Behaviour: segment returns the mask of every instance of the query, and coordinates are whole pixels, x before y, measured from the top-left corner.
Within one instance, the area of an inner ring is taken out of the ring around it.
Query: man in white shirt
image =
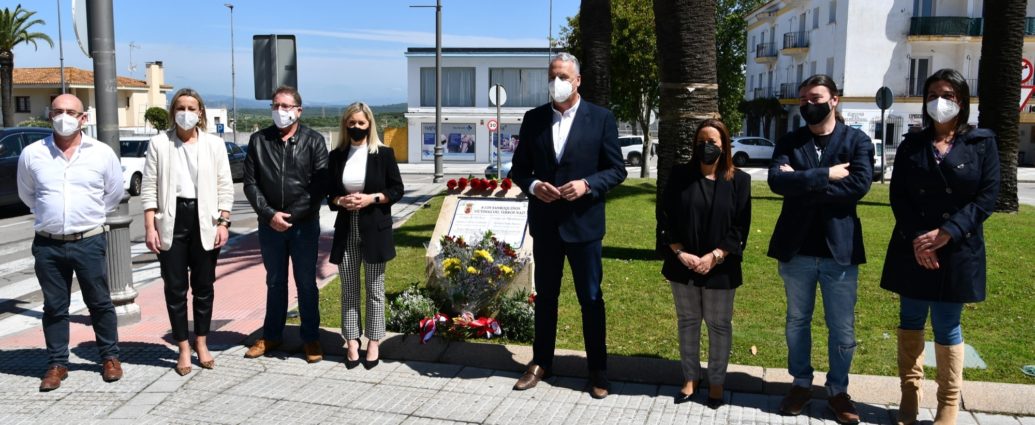
[[[123,375],[119,359],[116,311],[112,303],[107,282],[105,221],[106,213],[118,206],[123,194],[123,181],[119,159],[108,145],[82,134],[81,129],[87,118],[81,101],[73,95],[63,94],[52,100],[50,115],[55,133],[24,148],[18,160],[17,182],[19,196],[35,215],[34,229],[36,233],[32,247],[35,263],[35,271],[44,296],[43,327],[50,364],[41,382],[40,391],[55,390],[68,375],[69,309],[73,271],[77,279],[90,314],[100,355],[103,360],[102,379],[107,382],[118,381]]]
[[[534,238],[533,255],[535,263],[535,334],[533,344],[533,358],[526,371],[514,386],[514,390],[527,390],[552,373],[557,329],[558,302],[565,258],[569,263],[582,314],[583,333],[589,372],[589,394],[596,399],[606,398],[611,387],[607,378],[606,319],[602,283],[602,239],[604,235],[606,194],[625,179],[627,174],[618,142],[616,121],[610,110],[581,99],[578,89],[581,80],[578,59],[567,53],[560,53],[551,60],[548,73],[550,102],[526,112],[520,130],[520,142],[514,152],[511,175],[515,183],[529,196],[528,223],[530,234]]]

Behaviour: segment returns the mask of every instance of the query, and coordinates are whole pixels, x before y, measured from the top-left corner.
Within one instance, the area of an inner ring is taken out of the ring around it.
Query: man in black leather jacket
[[[316,266],[320,231],[319,212],[325,193],[328,152],[324,136],[298,123],[302,110],[301,97],[293,87],[282,86],[273,94],[272,113],[275,125],[252,134],[245,163],[244,190],[251,205],[258,215],[260,248],[266,272],[267,296],[263,335],[244,355],[248,358],[258,357],[280,346],[286,319],[288,291],[287,286],[289,257],[293,266],[293,274],[298,295],[298,306],[301,319],[301,336],[307,361],[313,363],[323,359],[318,335],[319,321],[318,294],[316,283]]]

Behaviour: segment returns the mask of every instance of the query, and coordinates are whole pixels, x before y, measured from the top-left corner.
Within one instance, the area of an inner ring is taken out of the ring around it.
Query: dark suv
[[[20,154],[25,147],[52,134],[52,130],[48,128],[20,127],[0,128],[0,207],[4,207],[21,204],[17,187],[17,167]]]

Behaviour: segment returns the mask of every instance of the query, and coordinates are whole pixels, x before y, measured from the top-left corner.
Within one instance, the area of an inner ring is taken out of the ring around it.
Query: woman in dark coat
[[[695,132],[694,153],[690,163],[674,166],[662,197],[662,205],[657,216],[663,245],[658,248],[664,259],[662,273],[671,285],[677,313],[681,358],[685,384],[675,400],[677,404],[689,401],[701,378],[700,351],[700,330],[702,317],[709,330],[708,380],[709,384],[708,406],[714,409],[723,404],[723,386],[732,344],[732,318],[735,289],[742,284],[742,255],[749,233],[751,213],[749,175],[733,166],[729,133],[722,121],[710,119],[701,123]]]
[[[363,332],[359,315],[360,292],[360,265],[364,266],[366,283],[366,334],[369,340],[364,365],[368,370],[379,363],[379,340],[385,336],[385,292],[384,279],[386,263],[396,256],[392,230],[391,205],[402,198],[404,187],[392,149],[381,144],[377,134],[373,112],[365,103],[357,102],[348,107],[341,118],[339,144],[329,155],[329,166],[332,179],[328,196],[328,204],[331,210],[338,212],[329,262],[339,264],[342,304],[342,330],[346,343],[346,366],[350,369],[359,365],[360,336]]]
[[[998,194],[1000,171],[996,137],[991,131],[969,126],[969,86],[960,73],[951,69],[943,69],[930,76],[924,84],[923,131],[906,135],[897,151],[890,189],[890,202],[897,221],[887,251],[880,287],[900,294],[900,323],[898,331],[898,363],[902,395],[898,418],[900,423],[916,422],[921,395],[925,322],[930,314],[934,336],[938,386],[936,424],[952,424],[956,421],[962,377],[964,347],[960,323],[964,303],[980,302],[985,299],[986,259],[982,224],[992,213]]]

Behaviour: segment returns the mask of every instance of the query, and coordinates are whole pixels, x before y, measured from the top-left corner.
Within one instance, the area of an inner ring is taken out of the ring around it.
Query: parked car
[[[246,155],[246,150],[242,149],[240,146],[228,141],[225,141],[231,172],[233,182],[238,182],[243,180],[244,170],[244,162]]]
[[[642,147],[644,142],[643,140],[643,136],[622,136],[618,138],[624,160],[631,166],[639,166],[643,163]],[[650,157],[653,158],[656,154],[656,144],[652,143],[651,148]]]
[[[136,196],[140,194],[142,182],[142,176],[145,164],[146,153],[149,145],[150,136],[131,136],[120,138],[120,161],[122,166],[124,185],[124,189],[132,196]]]
[[[128,193],[133,196],[139,195],[141,187],[143,170],[150,137],[145,135],[120,138],[121,152],[121,161],[123,170],[124,186]],[[232,178],[235,182],[243,180],[245,152],[240,146],[230,142],[225,142]]]
[[[20,154],[25,146],[52,135],[52,130],[48,128],[22,127],[13,127],[11,128],[0,129],[0,207],[12,206],[21,204],[17,191],[17,165]]]
[[[734,137],[731,143],[734,165],[741,167],[746,165],[750,162],[759,162],[768,163],[772,158],[775,145],[772,141],[761,137],[752,137]]]
[[[491,162],[486,168],[484,174],[487,179],[493,179],[497,178],[497,170],[495,162]],[[501,174],[503,178],[509,177],[512,165],[512,161],[502,162],[501,168],[503,169]]]
[[[873,140],[875,148],[874,152],[875,152],[873,160],[873,181],[880,181],[882,176],[884,172],[883,152],[884,148],[883,144],[881,140]]]

